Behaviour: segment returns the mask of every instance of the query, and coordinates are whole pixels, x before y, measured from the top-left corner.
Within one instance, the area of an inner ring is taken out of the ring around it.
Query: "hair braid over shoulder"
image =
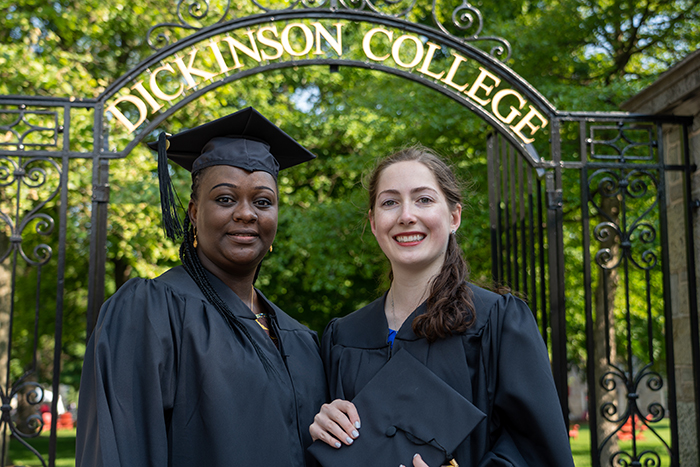
[[[469,272],[466,262],[463,258],[454,234],[450,234],[444,263],[440,274],[433,279],[430,285],[430,294],[427,301],[427,312],[416,317],[412,323],[412,327],[416,335],[424,337],[430,342],[456,334],[465,332],[475,319],[475,312],[472,299],[472,292],[467,283]]]

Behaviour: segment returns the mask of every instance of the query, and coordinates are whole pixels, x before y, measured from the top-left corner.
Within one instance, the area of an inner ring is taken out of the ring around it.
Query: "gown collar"
[[[384,310],[384,306],[387,295],[387,292],[383,296],[368,305],[362,309],[341,319],[348,325],[350,329],[360,329],[361,332],[351,332],[352,338],[352,342],[347,343],[350,347],[365,348],[381,348],[390,346],[387,342],[389,331],[388,324]],[[412,325],[413,319],[420,314],[427,310],[425,301],[415,310],[408,317],[397,332],[395,340],[414,341],[420,338],[413,333]],[[339,344],[343,341],[343,332],[341,327],[339,330]]]
[[[210,283],[221,299],[226,303],[237,318],[255,320],[255,317],[248,305],[238,295],[219,278],[204,267],[204,270]],[[266,298],[265,301],[268,305],[269,303]]]
[[[420,339],[413,331],[412,325],[415,318],[420,315],[427,312],[427,301],[424,301],[407,317],[400,328],[397,332],[396,339],[410,341],[414,341]],[[385,321],[387,320],[383,312],[384,317]],[[387,335],[388,333],[388,323],[387,325]]]
[[[237,318],[254,321],[255,318],[248,305],[220,279],[209,271],[205,269],[208,278],[213,288],[226,303]],[[255,290],[259,298],[270,313],[270,318],[275,322],[277,327],[281,330],[293,330],[299,327],[292,319],[265,296],[261,291],[256,288]]]

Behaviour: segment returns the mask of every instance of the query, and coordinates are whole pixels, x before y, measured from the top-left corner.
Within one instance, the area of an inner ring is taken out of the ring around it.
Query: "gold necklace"
[[[254,299],[255,291],[253,284],[251,287],[251,291],[250,308],[254,315],[259,326],[269,334],[269,329],[266,323],[259,321],[262,319],[269,319],[269,314],[263,312],[259,313],[255,313],[255,311],[253,307],[254,303]]]
[[[251,291],[250,308],[257,320],[261,318],[267,318],[269,317],[268,313],[260,312],[262,313],[255,313],[254,306],[254,299],[255,291],[254,286],[251,286]]]
[[[391,307],[392,317],[394,320],[396,325],[396,318],[394,301],[393,286],[390,290],[391,294]],[[397,331],[399,330],[397,329],[396,329]]]

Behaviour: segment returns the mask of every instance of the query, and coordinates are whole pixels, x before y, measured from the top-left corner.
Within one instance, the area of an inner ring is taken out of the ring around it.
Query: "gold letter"
[[[150,94],[143,85],[141,79],[138,83],[131,88],[132,90],[136,90],[148,103],[151,107],[153,112],[157,111],[164,106],[158,103]]]
[[[167,71],[173,74],[175,73],[174,70],[169,63],[154,70],[151,74],[149,82],[150,87],[151,91],[154,95],[160,99],[164,100],[169,101],[176,99],[183,91],[184,84],[180,84],[177,93],[170,95],[167,94],[161,90],[156,81],[158,74],[162,71]]]
[[[126,127],[129,133],[132,133],[146,119],[148,112],[146,104],[140,99],[134,95],[128,94],[129,95],[124,95],[115,100],[106,110],[107,111],[112,113],[117,119],[120,122]],[[136,106],[139,112],[139,120],[133,125],[129,120],[116,106],[119,102],[127,101],[130,102]]]
[[[497,118],[507,124],[510,124],[516,117],[522,114],[512,106],[510,106],[511,111],[506,118],[499,111],[498,107],[502,98],[508,95],[513,95],[519,100],[519,109],[522,109],[527,102],[519,93],[511,89],[503,89],[495,94],[492,101],[492,111]]]
[[[243,65],[239,61],[236,49],[240,50],[242,52],[259,63],[261,60],[260,54],[257,48],[257,44],[253,37],[254,31],[247,31],[246,34],[248,35],[252,48],[247,47],[237,40],[229,36],[222,38],[222,40],[227,42],[232,56],[234,60],[234,65],[233,69],[241,68]]]
[[[438,45],[430,42],[426,42],[429,48],[426,54],[425,59],[422,66],[418,71],[422,73],[432,77],[436,79],[440,79],[444,73],[444,71],[438,73],[440,74],[429,71],[429,67],[433,58],[434,52],[442,47]]]
[[[486,106],[490,100],[490,99],[483,100],[477,97],[476,94],[479,89],[484,89],[486,92],[486,96],[488,96],[495,86],[499,85],[501,81],[498,77],[481,67],[478,68],[482,71],[477,78],[470,89],[466,94],[474,100],[483,106]],[[490,86],[487,86],[483,83],[486,77],[490,78],[494,81],[494,85]]]
[[[309,28],[305,25],[301,23],[291,23],[285,27],[282,33],[282,43],[285,49],[290,55],[295,56],[301,56],[305,55],[309,53],[313,46],[313,34]],[[303,31],[305,38],[306,44],[304,48],[301,52],[296,52],[292,47],[289,38],[291,28],[299,28]]]
[[[412,68],[418,64],[422,60],[424,51],[423,45],[421,41],[417,38],[413,36],[409,35],[403,35],[398,38],[394,43],[392,47],[392,56],[395,62],[399,65],[406,68]],[[402,44],[405,40],[410,40],[415,43],[417,48],[416,53],[413,59],[410,63],[406,63],[401,61],[400,53],[400,49]]]
[[[452,53],[455,59],[446,77],[441,81],[450,86],[456,89],[461,92],[470,84],[466,83],[463,85],[458,85],[452,81],[455,76],[459,66],[462,62],[466,62],[468,60],[457,53]]]
[[[283,53],[283,49],[282,45],[278,42],[267,38],[262,34],[266,31],[271,31],[276,39],[278,36],[276,26],[272,26],[267,26],[263,27],[258,30],[258,41],[265,45],[275,49],[277,54],[273,55],[268,55],[265,51],[261,51],[263,60],[275,60],[281,57]]]
[[[537,117],[541,121],[542,125],[541,127],[543,128],[547,126],[548,122],[543,115],[531,106],[529,106],[530,110],[517,125],[510,127],[526,144],[528,144],[534,141],[534,138],[529,138],[525,137],[522,133],[522,129],[527,125],[530,129],[531,137],[540,129],[540,126],[533,125],[531,121],[533,117]]]
[[[189,54],[190,58],[188,65],[186,66],[183,61],[182,57],[175,57],[174,61],[180,70],[188,85],[188,89],[194,88],[197,84],[193,79],[192,75],[200,76],[206,80],[213,78],[217,74],[197,69],[192,67],[198,49],[194,48]]]
[[[220,70],[220,74],[226,73],[230,69],[226,63],[220,50],[218,46],[219,42],[214,42],[212,39],[209,44],[209,45],[219,66]]]
[[[377,56],[371,51],[370,44],[372,38],[376,33],[380,33],[384,34],[388,37],[389,41],[393,41],[393,34],[392,32],[382,28],[374,28],[365,34],[363,41],[363,49],[367,57],[372,60],[381,62],[387,59],[390,55],[389,53],[382,57]]]
[[[335,23],[337,39],[334,39],[321,23],[317,22],[311,24],[316,28],[316,50],[313,54],[325,54],[321,49],[321,35],[325,38],[327,42],[336,52],[340,56],[342,56],[342,36],[341,31],[342,23]]]

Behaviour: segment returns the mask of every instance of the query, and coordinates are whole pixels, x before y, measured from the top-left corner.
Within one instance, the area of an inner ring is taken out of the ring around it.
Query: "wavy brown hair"
[[[416,317],[412,324],[413,332],[420,337],[424,337],[430,342],[456,334],[464,333],[475,321],[475,310],[472,298],[472,292],[467,283],[469,276],[469,269],[454,234],[450,234],[442,268],[439,274],[431,280],[426,312]],[[373,213],[377,195],[379,178],[385,169],[398,162],[413,161],[422,163],[433,173],[451,210],[462,204],[461,187],[452,170],[433,150],[420,145],[415,145],[401,150],[379,161],[368,181],[369,205]]]

